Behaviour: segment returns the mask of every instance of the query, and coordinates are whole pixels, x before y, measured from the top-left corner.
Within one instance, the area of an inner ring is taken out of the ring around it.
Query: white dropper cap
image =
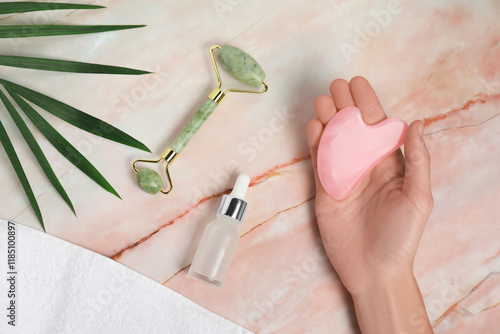
[[[235,184],[231,193],[227,195],[223,195],[217,211],[217,214],[225,215],[234,219],[239,222],[242,222],[246,212],[248,204],[244,199],[247,190],[250,182],[250,177],[244,174],[240,174],[237,178]]]
[[[240,174],[237,178],[234,186],[232,191],[229,195],[239,199],[244,200],[246,192],[248,188],[250,182],[250,178],[248,175],[244,174]]]

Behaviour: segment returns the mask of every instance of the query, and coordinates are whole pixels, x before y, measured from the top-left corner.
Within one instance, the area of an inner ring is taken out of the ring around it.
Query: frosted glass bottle
[[[238,229],[238,226],[242,221],[246,212],[247,204],[243,199],[249,184],[250,178],[246,175],[242,174],[238,176],[232,192],[228,195],[223,195],[217,213],[216,219],[207,225],[203,234],[188,274],[189,276],[200,280],[204,282],[218,286],[222,286],[237,248],[240,237]]]

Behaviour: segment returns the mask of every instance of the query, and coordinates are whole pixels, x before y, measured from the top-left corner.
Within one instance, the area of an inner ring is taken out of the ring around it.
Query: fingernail
[[[418,126],[418,130],[420,137],[423,137],[423,122],[421,121]]]

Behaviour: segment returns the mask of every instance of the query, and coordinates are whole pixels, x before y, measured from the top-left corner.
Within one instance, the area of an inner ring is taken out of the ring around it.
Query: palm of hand
[[[323,129],[335,112],[349,105],[356,105],[362,112],[365,122],[369,124],[377,123],[386,117],[371,86],[364,78],[359,77],[352,79],[350,84],[342,80],[335,80],[330,87],[332,97],[320,96],[315,102],[318,118],[311,121],[308,125],[308,137],[316,178],[316,214],[321,235],[327,254],[346,287],[350,291],[364,288],[377,275],[384,276],[402,270],[411,273],[416,250],[432,207],[432,197],[430,193],[430,183],[428,189],[419,182],[419,176],[415,166],[405,166],[405,159],[399,149],[381,162],[359,183],[347,198],[341,201],[334,200],[325,192],[318,179],[316,172],[316,161],[317,147]],[[416,163],[425,161],[427,151],[423,152],[425,147],[416,147],[415,143],[404,143],[421,154],[416,158]],[[407,140],[413,140],[418,133],[418,124],[412,124],[407,133]]]

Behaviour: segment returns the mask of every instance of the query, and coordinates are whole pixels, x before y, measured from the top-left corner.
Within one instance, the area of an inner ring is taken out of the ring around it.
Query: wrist
[[[351,293],[353,300],[360,327],[363,333],[432,333],[432,329],[429,322],[421,294],[418,285],[412,272],[401,272],[399,273],[380,275],[375,275],[371,278],[371,283],[367,285],[363,288]]]
[[[350,291],[355,305],[363,306],[367,304],[378,304],[381,300],[385,300],[389,301],[394,299],[394,297],[401,293],[405,295],[413,294],[417,293],[420,294],[414,275],[410,272],[403,272],[399,273],[391,273],[371,275],[367,277],[363,287],[357,287],[355,291]]]
[[[355,279],[343,283],[354,298],[357,295],[366,295],[367,293],[371,293],[375,291],[379,291],[383,290],[389,292],[394,289],[396,285],[405,285],[416,281],[411,267],[407,268],[402,267],[394,268],[382,268],[380,265],[379,267],[367,270]]]
[[[357,289],[351,292],[354,303],[359,303],[373,299],[374,300],[381,298],[389,298],[403,291],[405,294],[416,292],[415,286],[419,292],[417,283],[413,274],[411,273],[401,273],[397,274],[379,275],[370,276],[364,286]]]

